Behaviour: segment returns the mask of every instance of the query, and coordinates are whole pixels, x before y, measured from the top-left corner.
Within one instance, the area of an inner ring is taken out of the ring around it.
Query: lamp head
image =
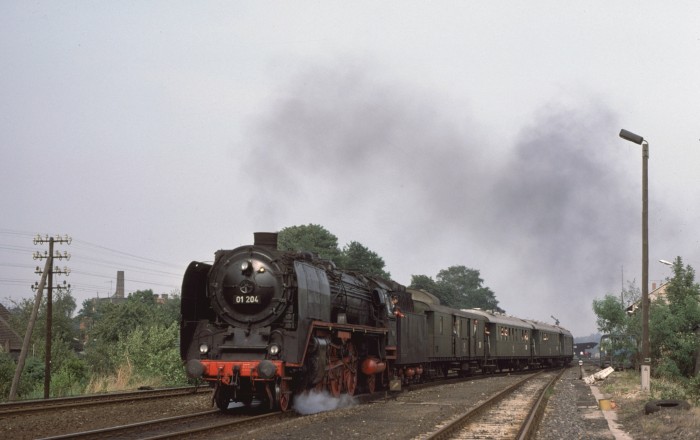
[[[641,145],[644,141],[643,137],[633,133],[624,129],[621,129],[619,136],[624,139]]]

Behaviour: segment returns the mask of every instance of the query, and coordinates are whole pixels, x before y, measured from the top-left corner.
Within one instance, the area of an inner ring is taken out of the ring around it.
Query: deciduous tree
[[[315,253],[321,258],[327,259],[335,261],[339,259],[341,253],[338,247],[338,242],[337,237],[320,225],[310,224],[306,225],[287,227],[278,232],[278,248],[284,250],[305,251]]]
[[[374,276],[378,276],[389,279],[391,274],[384,270],[385,264],[383,259],[376,253],[370,250],[359,242],[353,241],[344,247],[341,254],[342,256],[339,263],[339,267],[350,270],[356,270],[366,275]]]
[[[425,275],[413,275],[410,287],[426,290],[438,297],[443,305],[456,308],[476,308],[504,312],[500,307],[493,291],[484,285],[478,270],[468,268],[464,266],[452,266],[440,271],[435,280]]]

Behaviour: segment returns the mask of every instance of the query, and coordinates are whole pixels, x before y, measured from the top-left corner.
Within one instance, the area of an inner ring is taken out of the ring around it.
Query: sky
[[[72,269],[66,279],[79,306],[86,298],[110,296],[116,288],[116,271],[125,270],[126,293],[146,289],[165,294],[177,293],[189,261],[213,261],[215,251],[252,243],[253,233],[309,224],[321,225],[338,237],[340,247],[356,240],[383,258],[394,280],[409,285],[412,275],[436,276],[440,270],[461,265],[476,269],[508,314],[551,323],[555,317],[578,337],[597,332],[591,303],[633,282],[641,286],[642,147],[618,137],[622,127],[649,141],[649,279],[657,285],[672,273],[657,260],[679,257],[696,269],[700,264],[700,185],[700,2],[627,1],[566,4],[557,1],[503,2],[328,1],[262,2],[102,1],[25,2],[8,0],[0,3],[0,207],[0,301],[6,304],[34,297],[30,286],[39,280],[32,254],[49,248],[32,242],[35,234],[70,235],[72,242],[55,248],[72,256],[57,265]]]

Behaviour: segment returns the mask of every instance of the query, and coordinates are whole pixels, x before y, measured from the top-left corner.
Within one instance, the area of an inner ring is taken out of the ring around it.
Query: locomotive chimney
[[[260,232],[254,232],[254,245],[259,246],[266,247],[274,249],[277,249],[277,243],[278,233]]]

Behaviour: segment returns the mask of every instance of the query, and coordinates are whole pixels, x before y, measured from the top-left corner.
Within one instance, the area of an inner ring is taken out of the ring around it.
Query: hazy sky
[[[700,184],[700,2],[595,1],[565,5],[558,1],[506,2],[174,2],[23,2],[0,2],[0,174],[2,181],[0,233],[0,301],[31,297],[30,285],[39,279],[31,253],[48,247],[32,245],[32,234],[69,234],[75,241],[58,249],[71,253],[69,278],[79,306],[85,298],[113,293],[117,269],[126,271],[126,292],[151,288],[158,294],[177,291],[188,262],[213,260],[214,251],[250,243],[254,232],[312,223],[321,225],[337,236],[341,246],[356,240],[381,255],[395,280],[408,285],[412,274],[434,276],[455,264],[477,269],[508,314],[551,322],[552,314],[579,337],[596,331],[592,300],[619,293],[623,281],[641,282],[641,147],[618,137],[621,127],[643,136],[650,142],[650,279],[658,283],[671,272],[657,260],[679,257],[697,269],[700,265]]]

